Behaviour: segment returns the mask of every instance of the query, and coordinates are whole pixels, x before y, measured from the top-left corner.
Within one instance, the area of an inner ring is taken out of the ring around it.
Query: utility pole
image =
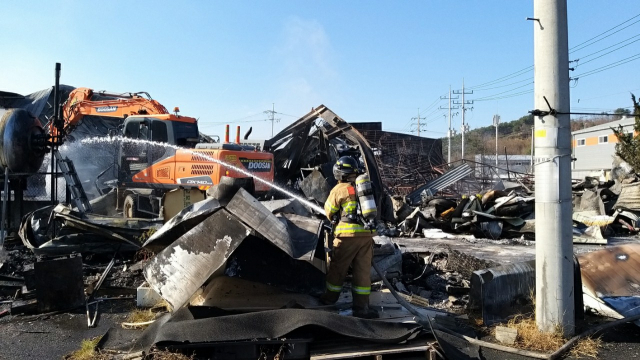
[[[535,178],[536,288],[536,322],[539,329],[545,332],[554,332],[557,326],[561,327],[565,336],[570,337],[575,333],[575,316],[574,293],[581,297],[580,289],[574,289],[574,261],[572,233],[571,154],[570,133],[570,100],[567,13],[567,0],[534,0],[534,64],[535,68],[534,91],[535,108],[544,112],[535,114]]]
[[[530,165],[530,173],[533,174],[534,174],[534,131],[534,126],[532,126],[531,129],[531,146]]]
[[[465,132],[469,131],[469,126],[465,122],[465,113],[467,109],[466,105],[473,104],[473,100],[465,101],[465,94],[473,94],[473,91],[465,92],[464,87],[464,78],[463,80],[462,91],[455,91],[452,93],[462,95],[462,102],[454,102],[454,104],[462,106],[462,118],[461,135],[461,139],[462,143],[461,146],[462,158],[464,161],[465,139]],[[471,110],[474,108],[472,107],[469,109]]]
[[[279,122],[280,120],[280,118],[275,118],[275,114],[277,114],[277,112],[275,112],[275,106],[273,102],[272,104],[272,110],[267,110],[263,112],[266,114],[270,114],[270,119],[266,119],[269,121],[271,121],[272,125],[272,133],[271,137],[275,136],[274,135],[274,122]]]
[[[448,121],[448,129],[447,133],[448,139],[448,163],[451,163],[451,145],[452,139],[451,141],[452,136],[455,136],[455,130],[452,130],[451,125],[452,114],[451,110],[454,109],[458,109],[458,107],[457,106],[452,108],[452,106],[451,99],[452,101],[451,92],[451,85],[449,89],[449,93],[448,97],[441,97],[441,99],[448,99],[448,108],[449,112]],[[457,95],[456,97],[452,99],[458,99]],[[439,109],[443,109],[441,106]]]
[[[412,123],[412,125],[417,125],[417,136],[420,137],[421,127],[420,129],[421,123],[420,125],[420,120],[426,120],[426,118],[422,118],[420,115],[420,112],[418,107],[418,115],[417,117],[413,117],[412,120],[417,120],[417,124],[416,123]]]
[[[498,167],[498,129],[500,120],[500,116],[497,114],[493,116],[493,124],[495,127],[496,132],[495,139],[495,151],[496,155],[495,162],[496,167]]]

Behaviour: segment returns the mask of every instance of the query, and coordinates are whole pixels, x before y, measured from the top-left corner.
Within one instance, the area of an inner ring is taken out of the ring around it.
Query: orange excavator
[[[196,118],[179,115],[177,107],[174,114],[170,114],[164,106],[143,92],[119,94],[99,92],[86,88],[76,88],[62,107],[64,125],[63,130],[67,135],[82,121],[91,121],[89,115],[122,118],[123,122],[116,135],[123,137],[119,147],[117,159],[114,164],[117,174],[117,209],[122,210],[125,217],[145,217],[159,215],[161,197],[169,190],[177,188],[198,188],[202,190],[219,183],[222,176],[241,178],[249,177],[243,171],[270,182],[274,180],[273,154],[259,151],[253,147],[240,145],[239,127],[235,143],[229,143],[229,126],[223,143],[199,143],[200,135]],[[256,194],[266,193],[271,188],[264,183],[255,181]],[[59,137],[65,137],[52,125],[49,129],[50,134]],[[92,101],[93,95],[109,96],[109,100]],[[225,164],[237,167],[239,171]]]

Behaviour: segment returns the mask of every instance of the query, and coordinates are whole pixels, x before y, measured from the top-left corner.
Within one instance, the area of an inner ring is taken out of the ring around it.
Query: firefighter
[[[353,316],[364,318],[378,318],[378,313],[369,307],[369,296],[371,289],[370,273],[373,249],[372,247],[375,230],[367,230],[357,212],[358,206],[358,201],[354,184],[359,173],[358,164],[354,158],[347,156],[342,156],[333,167],[333,173],[338,183],[331,191],[325,204],[324,208],[326,215],[335,225],[333,247],[331,261],[326,278],[326,290],[321,300],[326,304],[333,304],[337,302],[342,289],[343,282],[351,265],[352,273]]]

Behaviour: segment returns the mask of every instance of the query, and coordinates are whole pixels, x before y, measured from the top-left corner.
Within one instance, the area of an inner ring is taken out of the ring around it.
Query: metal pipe
[[[5,227],[7,208],[7,204],[9,196],[8,189],[9,175],[9,171],[8,167],[5,167],[4,176],[4,195],[2,205],[2,216],[0,226],[0,251],[2,251],[4,243],[6,236],[5,232],[8,227]]]
[[[574,289],[573,278],[574,265],[573,259],[572,222],[570,120],[569,116],[570,108],[569,69],[567,15],[567,0],[534,0],[534,17],[540,21],[534,24],[535,108],[552,113],[535,117],[535,148],[536,164],[535,179],[536,189],[535,193],[536,273],[536,320],[539,330],[547,332],[554,332],[557,326],[561,327],[565,336],[571,336],[575,331],[575,317],[574,294],[581,289]]]
[[[240,144],[240,126],[237,126],[236,137],[236,144]]]
[[[531,147],[530,166],[530,173],[533,174],[534,172],[533,162],[534,156],[534,128],[532,125],[531,132],[532,132],[531,137]]]
[[[229,143],[230,129],[230,125],[227,124],[225,130],[225,143]]]
[[[55,74],[54,97],[53,101],[54,113],[53,120],[52,118],[53,127],[55,127],[57,131],[56,132],[58,139],[54,138],[51,139],[53,144],[57,143],[61,135],[60,131],[62,127],[60,124],[60,88],[59,84],[61,69],[61,64],[56,62],[55,67]],[[56,205],[57,199],[56,187],[55,160],[54,152],[56,148],[56,144],[51,147],[51,199],[52,205]]]
[[[465,99],[464,94],[465,96],[464,85],[464,80],[463,78],[462,91],[462,124],[461,133],[462,131],[461,138],[461,157],[463,161],[465,158],[465,128],[466,130],[465,123]]]
[[[447,163],[450,164],[451,162],[451,131],[452,133],[451,124],[451,84],[450,86],[448,99],[449,101],[449,113],[448,120],[449,118],[448,131],[448,154]]]
[[[430,319],[416,310],[403,298],[399,295],[391,284],[386,277],[386,274],[384,274],[372,259],[372,266],[376,272],[381,278],[385,286],[389,289],[391,293],[402,306],[406,309],[412,314],[416,316],[420,321],[425,322],[430,322]]]

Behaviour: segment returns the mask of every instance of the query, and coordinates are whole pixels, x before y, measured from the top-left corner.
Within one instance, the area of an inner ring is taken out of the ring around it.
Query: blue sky
[[[411,132],[412,117],[426,117],[422,136],[444,137],[447,129],[446,100],[436,101],[450,89],[461,90],[463,79],[467,88],[475,91],[464,100],[476,100],[465,118],[472,128],[489,125],[494,114],[499,113],[503,121],[518,119],[533,108],[533,93],[511,96],[534,88],[532,69],[483,87],[477,87],[533,66],[533,23],[524,19],[533,16],[533,2],[524,0],[466,1],[417,1],[61,1],[6,2],[1,6],[0,39],[4,51],[0,59],[0,90],[27,94],[53,85],[54,62],[62,62],[62,83],[117,92],[147,91],[169,109],[179,105],[182,114],[197,117],[204,133],[223,135],[225,123],[254,128],[252,138],[270,138],[271,125],[263,111],[271,109],[273,102],[281,120],[275,124],[276,132],[322,103],[347,121],[382,121],[385,131]],[[630,106],[629,90],[640,95],[640,59],[572,81],[571,98],[573,111],[606,111]],[[640,14],[637,0],[596,1],[569,0],[569,43],[571,48]],[[620,31],[569,55],[572,60],[582,58],[572,75],[581,75],[640,53],[640,27],[640,16],[615,29]],[[453,117],[453,127],[460,130],[460,115]],[[629,46],[594,59],[625,44]]]

